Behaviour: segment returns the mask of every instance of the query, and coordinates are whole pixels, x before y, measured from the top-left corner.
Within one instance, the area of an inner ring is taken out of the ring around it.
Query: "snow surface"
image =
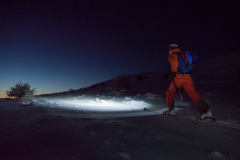
[[[240,129],[199,122],[195,125],[188,119],[166,116],[159,114],[166,109],[165,102],[165,93],[170,81],[162,78],[164,73],[161,71],[131,75],[129,77],[131,85],[129,90],[121,92],[111,91],[112,80],[104,81],[104,85],[87,88],[80,90],[36,97],[32,104],[21,105],[9,99],[1,99],[0,102],[0,159],[57,159],[106,160],[111,159],[117,160],[128,159],[137,160],[182,159],[240,159]],[[207,101],[210,106],[214,116],[220,121],[236,124],[240,125],[240,114],[239,99],[240,83],[238,72],[239,64],[235,62],[239,57],[240,53],[231,53],[231,54],[217,57],[214,62],[210,59],[206,60],[200,62],[196,71],[193,75],[196,89]],[[183,114],[186,110],[185,105],[176,93],[176,110],[177,114]],[[190,101],[182,90],[183,97],[187,102],[188,108],[193,116],[197,115],[192,106]],[[139,81],[139,76],[148,77]],[[151,111],[144,111],[145,108]]]

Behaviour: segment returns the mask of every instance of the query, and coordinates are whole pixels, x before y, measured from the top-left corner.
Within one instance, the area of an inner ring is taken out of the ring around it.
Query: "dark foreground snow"
[[[139,101],[139,96],[135,101],[134,98],[126,103],[124,100],[118,103],[131,106],[128,111],[93,111],[86,109],[78,109],[76,105],[67,105],[73,108],[66,108],[55,100],[46,103],[47,99],[39,99],[34,102],[34,106],[28,106],[22,107],[15,103],[3,101],[1,101],[0,116],[1,120],[0,137],[0,158],[3,159],[98,159],[137,159],[135,160],[156,159],[227,159],[231,157],[234,159],[240,159],[240,129],[236,129],[204,123],[193,124],[190,120],[167,116],[143,110],[145,104],[152,111],[160,112],[165,109],[163,105],[159,106],[155,104],[161,104],[161,98],[143,98],[146,103]],[[135,109],[130,105],[136,102],[143,104],[142,108]],[[232,118],[231,123],[239,124],[239,119]],[[180,107],[178,113],[183,112]]]

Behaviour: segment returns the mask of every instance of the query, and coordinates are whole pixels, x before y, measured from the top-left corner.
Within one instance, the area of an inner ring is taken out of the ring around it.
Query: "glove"
[[[164,79],[170,79],[168,78],[172,79],[175,78],[176,74],[177,73],[173,72],[171,70],[166,72],[165,71]]]

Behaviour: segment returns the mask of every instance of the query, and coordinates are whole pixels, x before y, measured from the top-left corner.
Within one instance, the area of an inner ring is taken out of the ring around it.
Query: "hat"
[[[178,45],[174,43],[172,43],[171,45],[170,43],[169,50],[172,50],[178,48]]]

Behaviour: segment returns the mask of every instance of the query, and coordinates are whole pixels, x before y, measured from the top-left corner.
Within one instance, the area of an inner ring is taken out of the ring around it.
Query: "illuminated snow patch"
[[[133,111],[139,110],[143,110],[143,108],[147,108],[150,105],[143,101],[127,100],[120,101],[108,100],[102,100],[98,98],[94,99],[87,98],[89,99],[83,98],[85,99],[75,99],[73,100],[67,99],[51,100],[52,103],[58,104],[57,107],[72,109],[78,110],[101,111],[130,111],[135,110]]]

